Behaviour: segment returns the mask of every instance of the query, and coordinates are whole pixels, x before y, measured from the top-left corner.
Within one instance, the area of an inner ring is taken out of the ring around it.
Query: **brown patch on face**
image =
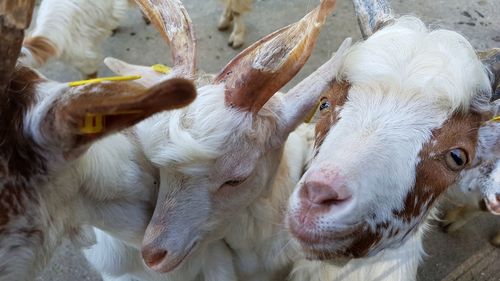
[[[334,81],[329,91],[325,94],[324,98],[328,99],[330,103],[330,108],[322,112],[315,129],[315,147],[319,148],[323,142],[327,134],[332,126],[338,119],[338,115],[335,109],[345,103],[347,99],[347,95],[350,87],[349,83],[341,81]]]
[[[33,56],[39,66],[43,65],[51,58],[56,56],[58,51],[54,43],[47,38],[43,36],[33,36],[35,37],[26,38],[23,44],[23,46],[29,50]]]
[[[435,201],[446,189],[449,186],[456,181],[461,170],[456,171],[449,168],[446,163],[446,156],[450,149],[459,148],[463,149],[466,153],[469,161],[464,167],[470,166],[475,154],[475,150],[477,142],[478,130],[481,120],[481,115],[472,112],[467,114],[455,114],[439,129],[435,130],[430,141],[424,145],[420,152],[419,156],[421,160],[416,169],[416,183],[412,190],[408,193],[402,210],[394,210],[393,214],[408,223],[413,219],[427,213]]]
[[[0,103],[0,120],[5,123],[1,125],[0,136],[0,161],[4,161],[0,166],[0,177],[18,176],[27,178],[36,173],[45,170],[43,158],[39,152],[40,150],[37,145],[30,137],[25,135],[23,123],[28,109],[34,105],[36,97],[35,88],[38,83],[43,81],[36,72],[26,67],[17,67],[14,72],[6,93],[6,97]]]

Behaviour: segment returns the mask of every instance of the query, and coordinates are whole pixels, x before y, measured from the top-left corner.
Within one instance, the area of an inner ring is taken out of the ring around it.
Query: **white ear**
[[[306,117],[317,104],[318,100],[323,93],[328,90],[332,83],[335,79],[342,64],[345,56],[352,42],[351,38],[346,38],[337,51],[330,60],[325,63],[315,71],[290,90],[286,95],[286,103],[283,104],[283,115],[282,119],[284,124],[283,133],[288,134],[304,121]]]
[[[174,77],[173,73],[171,72],[167,74],[156,71],[151,67],[130,64],[115,58],[107,57],[104,61],[105,65],[111,70],[118,75],[124,76],[135,75],[140,75],[143,77],[141,79],[134,81],[136,82],[148,88],[149,88],[163,81]]]

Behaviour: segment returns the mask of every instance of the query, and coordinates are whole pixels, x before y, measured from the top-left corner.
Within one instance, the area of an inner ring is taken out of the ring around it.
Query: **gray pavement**
[[[397,13],[417,15],[430,25],[455,30],[466,36],[477,49],[500,47],[500,0],[392,0],[392,6]],[[435,227],[426,234],[425,247],[428,254],[419,270],[418,280],[440,280],[448,276],[447,280],[454,280],[454,271],[463,263],[483,253],[494,253],[498,258],[500,249],[495,249],[488,244],[488,238],[496,230],[500,230],[500,219],[485,214],[474,220],[457,233],[445,234]],[[170,63],[169,51],[152,26],[145,25],[138,10],[131,10],[130,16],[104,46],[104,54],[126,60],[127,62],[149,65],[156,63]],[[233,57],[239,52],[227,47],[228,32],[219,32],[216,28],[218,17],[221,9],[216,0],[183,0],[193,22],[198,40],[198,67],[206,72],[217,72]],[[255,0],[254,9],[246,19],[248,30],[246,46],[280,27],[298,20],[320,1],[314,0]],[[314,53],[304,68],[293,81],[284,88],[287,89],[306,76],[327,59],[345,37],[353,37],[356,41],[360,36],[350,0],[338,0],[338,6],[334,15],[329,18],[323,30]],[[86,280],[93,281],[101,280],[95,272],[90,269],[78,250],[65,243],[60,249],[38,281]],[[80,80],[79,73],[71,67],[59,62],[51,62],[41,71],[49,77],[61,81]],[[493,274],[491,278],[481,279],[470,276],[459,280],[498,280],[499,276]],[[99,75],[104,76],[113,74],[102,65]],[[500,268],[500,259],[488,266]],[[481,270],[476,270],[474,274],[481,274]]]

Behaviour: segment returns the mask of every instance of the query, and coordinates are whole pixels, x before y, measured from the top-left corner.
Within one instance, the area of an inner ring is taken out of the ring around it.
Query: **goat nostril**
[[[145,262],[148,267],[153,267],[161,263],[164,259],[167,254],[167,250],[157,249],[153,249],[149,250],[143,250],[142,253],[143,258]]]
[[[337,192],[330,187],[320,184],[315,183],[311,183],[306,186],[306,191],[309,201],[315,204],[322,205],[332,205],[343,200],[339,196]]]
[[[496,198],[497,202],[500,202],[500,193],[496,193]]]

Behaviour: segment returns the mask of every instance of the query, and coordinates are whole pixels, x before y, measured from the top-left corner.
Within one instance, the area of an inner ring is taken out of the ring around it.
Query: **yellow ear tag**
[[[99,83],[107,81],[129,81],[136,80],[142,78],[142,76],[138,75],[134,75],[130,76],[122,76],[106,77],[84,80],[70,82],[67,84],[71,87],[74,87],[83,85]]]
[[[80,133],[85,134],[94,134],[101,133],[105,128],[105,116],[120,115],[134,114],[138,114],[142,113],[142,110],[123,110],[125,111],[120,111],[107,114],[95,113],[86,113],[83,126],[80,129]]]
[[[494,122],[500,122],[500,115],[498,115],[494,117],[489,121]]]
[[[307,117],[306,118],[304,122],[306,123],[310,123],[315,115],[316,111],[317,111],[319,106],[321,102],[321,97],[317,102],[315,106],[311,111]]]
[[[80,132],[83,134],[94,134],[102,132],[102,131],[104,127],[102,114],[86,113],[84,120],[84,125],[80,128]]]
[[[161,64],[155,64],[150,67],[155,71],[159,73],[167,74],[171,72],[172,70],[171,68],[165,65]]]

